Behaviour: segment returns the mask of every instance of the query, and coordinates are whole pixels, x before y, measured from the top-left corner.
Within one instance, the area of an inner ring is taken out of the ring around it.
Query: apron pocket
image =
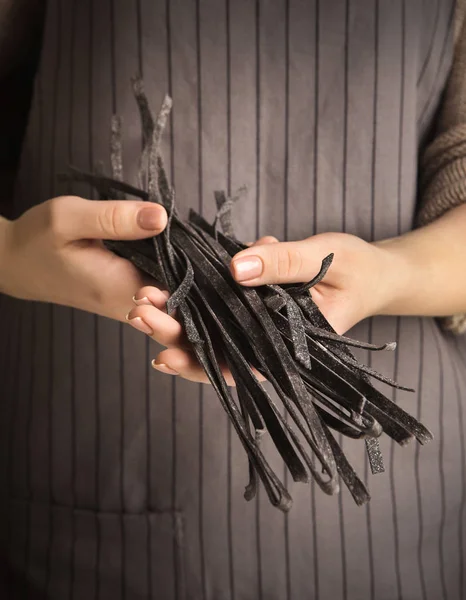
[[[32,591],[45,592],[47,598],[61,600],[70,596],[76,600],[94,598],[101,600],[131,600],[153,598],[167,600],[186,600],[185,551],[185,528],[183,512],[177,511],[150,511],[142,513],[115,513],[73,509],[69,507],[25,502],[15,500],[11,502],[7,553],[8,561],[16,575],[15,579],[27,580]]]

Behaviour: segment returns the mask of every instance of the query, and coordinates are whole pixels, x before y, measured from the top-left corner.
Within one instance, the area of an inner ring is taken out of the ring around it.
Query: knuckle
[[[290,259],[288,251],[281,251],[277,252],[276,259],[277,257],[276,264],[276,268],[277,276],[280,280],[287,277],[289,272],[289,265],[290,267],[289,261]]]
[[[62,212],[63,198],[59,197],[47,201],[44,206],[46,215],[48,228],[54,233],[58,235],[61,231],[63,226],[62,219]]]
[[[296,278],[302,270],[303,261],[301,252],[297,249],[286,248],[277,253],[277,259],[276,268],[277,274],[280,279],[287,279]]]
[[[278,243],[279,240],[274,236],[266,236],[260,239],[265,244],[269,244]]]
[[[49,200],[44,203],[46,226],[52,233],[54,238],[58,238],[60,239],[64,237],[67,230],[68,208],[70,203],[76,200],[76,197],[72,196],[59,196],[61,197],[56,197]]]
[[[100,229],[107,235],[111,237],[118,237],[122,232],[122,222],[121,213],[115,205],[111,204],[106,204],[102,211],[97,213],[98,224]]]
[[[263,236],[256,241],[254,245],[266,245],[279,242],[278,241],[278,239],[273,236]]]

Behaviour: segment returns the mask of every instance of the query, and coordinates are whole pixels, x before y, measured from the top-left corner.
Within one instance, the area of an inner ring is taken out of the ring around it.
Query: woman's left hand
[[[235,280],[246,286],[259,286],[265,284],[303,283],[309,281],[319,272],[323,258],[333,253],[333,261],[323,280],[312,289],[312,297],[324,315],[336,331],[342,334],[364,318],[378,314],[394,314],[398,293],[407,285],[410,275],[408,265],[400,254],[391,252],[383,242],[372,244],[350,234],[332,233],[322,233],[301,241],[280,243],[273,237],[262,238],[232,259],[231,270]],[[153,365],[158,370],[194,381],[207,382],[206,375],[197,362],[184,337],[181,324],[165,312],[166,293],[154,287],[143,287],[135,295],[136,307],[131,310],[127,318],[130,324],[143,331],[168,348],[159,354]],[[224,370],[229,385],[233,383],[231,375]]]

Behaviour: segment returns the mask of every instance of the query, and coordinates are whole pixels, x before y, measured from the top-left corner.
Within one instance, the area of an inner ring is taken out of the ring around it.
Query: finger
[[[188,346],[182,326],[176,319],[154,306],[146,305],[142,305],[134,308],[127,314],[126,319],[129,324],[139,331],[144,333],[162,345],[168,347]]]
[[[357,323],[364,318],[364,312],[361,306],[361,302],[358,302],[353,295],[337,294],[339,295],[331,294],[328,296],[322,294],[315,288],[312,294],[313,299],[324,316],[337,334],[344,335]]]
[[[210,383],[210,382],[203,368],[201,367],[193,353],[179,348],[175,348],[162,351],[154,361],[152,361],[152,366],[158,370],[165,373],[175,375],[179,375],[191,381],[205,383]],[[220,361],[219,365],[222,373],[225,378],[227,385],[232,386],[236,385],[232,374],[224,363]],[[254,367],[252,370],[258,380],[262,382],[265,381],[264,377],[258,373]]]
[[[146,286],[139,289],[133,297],[133,302],[138,306],[146,305],[153,306],[166,313],[166,303],[170,296],[169,292],[161,289],[155,286]]]
[[[72,266],[76,273],[76,285],[87,291],[86,296],[89,302],[89,306],[82,306],[82,298],[79,293],[72,296],[77,300],[76,308],[83,308],[91,312],[125,322],[125,316],[132,305],[131,299],[135,290],[142,288],[145,283],[143,275],[131,262],[116,255],[104,248],[96,247],[88,251],[70,253]]]
[[[93,201],[71,196],[66,196],[47,201],[50,223],[53,233],[66,241],[85,239],[131,240],[142,239],[159,234],[165,227],[167,223],[167,215],[165,209],[159,204],[133,200],[117,201]]]
[[[177,348],[162,351],[152,363],[152,365],[155,369],[168,374],[174,375],[178,375],[190,381],[202,383],[210,383],[210,382],[204,370],[200,365],[192,352],[187,351]],[[221,369],[226,381],[227,385],[232,386],[236,385],[230,371],[224,365],[220,365]]]
[[[310,281],[319,272],[323,258],[332,252],[317,241],[317,236],[298,242],[270,243],[265,245],[257,245],[241,251],[232,259],[231,272],[236,281],[248,286],[254,286],[275,283],[298,283]]]

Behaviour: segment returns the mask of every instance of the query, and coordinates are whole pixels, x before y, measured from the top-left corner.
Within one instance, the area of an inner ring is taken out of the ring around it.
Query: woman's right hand
[[[87,200],[78,197],[64,196],[47,201],[30,209],[15,221],[1,221],[0,234],[0,292],[17,298],[55,303],[76,308],[123,321],[132,304],[132,298],[137,290],[145,285],[157,285],[152,279],[141,272],[128,261],[119,257],[104,247],[102,240],[131,240],[142,239],[159,234],[165,228],[167,221],[166,211],[162,206],[141,201],[101,201]]]

